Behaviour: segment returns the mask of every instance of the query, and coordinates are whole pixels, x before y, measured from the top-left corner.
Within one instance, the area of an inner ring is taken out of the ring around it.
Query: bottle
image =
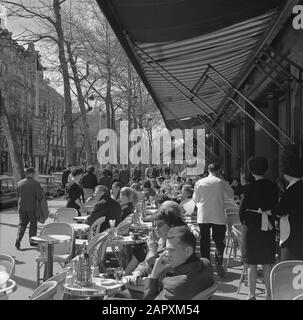
[[[83,244],[82,251],[79,257],[79,259],[77,267],[77,281],[80,286],[88,286],[92,285],[92,272],[90,262],[89,255],[87,251],[87,245]]]

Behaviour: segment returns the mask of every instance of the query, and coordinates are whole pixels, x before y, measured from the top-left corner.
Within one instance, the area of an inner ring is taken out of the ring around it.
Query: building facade
[[[33,120],[35,117],[37,103],[39,107],[39,116],[44,122],[46,127],[42,142],[45,147],[44,153],[39,156],[39,169],[40,173],[48,173],[52,168],[52,171],[65,165],[65,148],[66,144],[64,130],[64,98],[52,88],[49,86],[48,81],[44,79],[43,69],[38,60],[38,55],[33,44],[29,44],[27,49],[19,45],[16,41],[12,39],[12,35],[7,29],[0,29],[0,46],[1,94],[5,102],[8,115],[11,120],[17,137],[18,147],[21,157],[25,167],[35,165],[35,155],[33,152],[33,141],[36,137],[33,133]],[[5,135],[1,127],[0,136],[1,157],[0,168],[1,174],[7,174],[12,175],[12,170],[10,158]]]

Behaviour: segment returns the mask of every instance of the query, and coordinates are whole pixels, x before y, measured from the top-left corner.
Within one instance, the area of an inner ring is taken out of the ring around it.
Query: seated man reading
[[[167,235],[166,250],[157,258],[151,273],[146,280],[146,285],[143,300],[149,300],[153,299],[158,300],[177,300],[181,299],[187,300],[191,299],[200,292],[212,286],[214,282],[212,267],[210,261],[204,258],[200,260],[195,254],[196,240],[194,236],[187,226],[179,226],[171,229]]]

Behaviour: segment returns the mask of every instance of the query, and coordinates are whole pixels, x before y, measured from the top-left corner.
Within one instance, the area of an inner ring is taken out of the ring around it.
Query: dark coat
[[[125,186],[129,183],[130,177],[130,173],[129,169],[121,169],[119,172],[119,176],[120,182],[121,182],[123,186]]]
[[[19,210],[22,211],[35,212],[36,208],[36,202],[42,200],[42,188],[39,182],[31,178],[26,178],[18,182],[17,186],[18,206]]]
[[[66,184],[68,180],[68,177],[71,172],[71,171],[70,169],[66,169],[63,171],[62,178],[62,188],[65,188]]]
[[[103,176],[99,181],[99,185],[103,185],[107,187],[109,191],[111,190],[112,186],[112,180],[111,178],[107,176]]]
[[[146,288],[143,299],[146,300],[190,300],[198,293],[212,286],[214,282],[213,272],[211,264],[208,259],[202,258],[201,260],[194,256],[192,256],[183,264],[176,268],[171,276],[167,276],[163,278],[162,283],[159,284],[159,279],[148,278],[147,281]]]
[[[281,197],[276,209],[275,214],[282,217],[289,214],[288,219],[290,227],[290,234],[288,238],[285,242],[281,244],[281,250],[282,260],[303,260],[303,181],[298,181],[285,190]]]
[[[123,206],[122,207],[122,214],[121,221],[122,221],[128,216],[133,213],[134,213],[134,207],[132,203],[131,202],[127,203],[127,205]]]
[[[102,217],[106,217],[105,221],[101,226],[100,232],[102,232],[110,227],[109,222],[109,220],[116,220],[115,223],[116,226],[120,223],[121,219],[121,208],[119,203],[118,202],[107,195],[103,195],[100,200],[95,206],[92,213],[90,215],[87,219],[87,223],[88,225],[92,225],[98,218]]]
[[[91,172],[87,171],[83,176],[82,181],[82,187],[88,189],[95,189],[98,183],[97,182],[97,178],[95,174]]]

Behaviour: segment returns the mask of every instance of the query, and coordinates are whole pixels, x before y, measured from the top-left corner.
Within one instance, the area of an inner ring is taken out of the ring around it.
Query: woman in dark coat
[[[253,157],[248,160],[248,167],[255,181],[245,186],[244,195],[240,205],[240,219],[243,226],[243,232],[242,255],[243,262],[247,264],[248,271],[249,291],[248,299],[255,300],[255,294],[257,275],[257,265],[262,263],[263,269],[264,280],[267,292],[267,299],[270,299],[270,273],[272,266],[275,262],[275,230],[274,217],[271,212],[277,203],[279,191],[277,185],[263,177],[268,167],[268,163],[266,159],[262,157]]]
[[[67,203],[66,207],[69,208],[75,208],[78,212],[79,217],[80,215],[80,208],[82,212],[86,212],[86,210],[83,205],[81,201],[81,199],[83,192],[82,188],[80,186],[80,181],[83,175],[83,170],[80,168],[76,169],[74,169],[71,174],[72,174],[72,180],[67,189]]]
[[[281,261],[292,260],[303,260],[303,183],[302,179],[303,173],[303,164],[301,159],[295,155],[285,153],[282,160],[282,172],[288,184],[287,188],[282,194],[275,212],[280,218],[280,235],[281,257]]]

